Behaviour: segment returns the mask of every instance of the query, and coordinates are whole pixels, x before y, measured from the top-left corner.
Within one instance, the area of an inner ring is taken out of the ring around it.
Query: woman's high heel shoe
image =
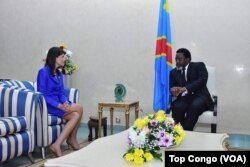
[[[79,150],[80,149],[80,145],[79,147],[74,147],[73,144],[70,143],[69,140],[66,140],[67,145],[68,143],[68,148],[72,147],[73,150]]]
[[[50,147],[49,145],[48,151],[53,154],[57,157],[63,156],[62,155],[61,153],[60,155],[52,145]]]

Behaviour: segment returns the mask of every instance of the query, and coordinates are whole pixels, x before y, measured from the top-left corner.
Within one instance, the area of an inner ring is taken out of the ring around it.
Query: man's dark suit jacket
[[[185,87],[187,90],[189,94],[194,94],[201,97],[202,98],[206,101],[207,106],[209,110],[213,110],[214,108],[214,104],[210,94],[206,86],[208,77],[208,73],[204,63],[202,62],[190,62],[187,72],[187,83]],[[170,88],[177,86],[182,86],[181,77],[181,71],[174,68],[170,73]],[[180,95],[176,98],[178,99],[181,95]]]

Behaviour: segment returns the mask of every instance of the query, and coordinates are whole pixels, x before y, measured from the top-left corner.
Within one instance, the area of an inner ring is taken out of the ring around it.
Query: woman
[[[77,150],[80,148],[77,139],[77,131],[79,127],[83,112],[83,107],[79,104],[72,104],[64,94],[63,76],[61,71],[59,69],[63,67],[65,59],[64,57],[65,53],[62,48],[56,47],[52,47],[48,52],[45,65],[42,69],[39,70],[37,78],[37,87],[39,92],[43,93],[47,105],[48,113],[64,119],[67,121],[67,122],[61,133],[55,142],[47,149],[57,157],[62,156],[61,148],[60,147],[66,138],[67,140],[67,144],[71,146],[73,149]]]

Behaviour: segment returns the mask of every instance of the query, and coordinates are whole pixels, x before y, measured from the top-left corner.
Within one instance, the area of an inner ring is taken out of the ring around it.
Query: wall
[[[127,87],[127,93],[126,100],[139,100],[145,115],[152,112],[152,107],[154,80],[154,56],[158,17],[159,0],[85,0],[56,0],[50,1],[26,0],[18,1],[0,0],[0,48],[1,52],[0,73],[0,78],[9,78],[23,80],[35,80],[38,69],[44,65],[41,59],[45,57],[46,51],[52,46],[65,43],[74,54],[72,59],[79,64],[79,71],[72,76],[73,86],[80,89],[80,102],[84,105],[85,113],[83,122],[87,122],[89,115],[97,115],[97,103],[101,101],[113,101],[115,84],[122,83]],[[216,89],[219,100],[218,131],[226,132],[249,133],[250,129],[249,121],[248,96],[250,90],[247,85],[250,79],[248,66],[250,59],[247,54],[250,49],[248,42],[250,35],[248,31],[250,24],[250,13],[247,8],[250,4],[249,0],[208,0],[172,0],[170,3],[172,30],[173,57],[177,48],[184,47],[189,48],[192,53],[193,61],[204,61],[208,65],[216,67]],[[124,117],[123,111],[114,114],[115,116]],[[131,124],[135,115],[131,114]],[[108,111],[103,113],[108,116]]]

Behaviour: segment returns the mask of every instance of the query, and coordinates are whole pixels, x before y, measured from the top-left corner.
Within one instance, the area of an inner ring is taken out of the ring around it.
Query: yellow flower
[[[135,156],[134,159],[134,163],[138,165],[139,165],[143,164],[144,160],[143,158],[139,156]]]
[[[166,115],[164,111],[163,110],[159,110],[156,114],[156,118],[155,119],[160,122],[162,122],[166,119]]]
[[[181,125],[180,124],[176,124],[174,127],[175,131],[180,134],[183,133],[185,133]]]
[[[142,121],[143,121],[144,125],[147,125],[149,122],[149,118],[148,117],[144,117]]]
[[[135,127],[139,129],[141,129],[145,126],[145,122],[140,118],[136,119],[136,120],[134,124]]]
[[[125,159],[128,161],[133,161],[134,159],[134,155],[130,153],[128,153],[125,155]]]
[[[176,124],[174,127],[175,131],[180,135],[176,137],[175,140],[177,147],[179,145],[184,138],[185,136],[185,132],[180,124]]]
[[[59,48],[63,49],[67,49],[69,47],[65,44],[61,44],[60,43]]]
[[[73,64],[73,69],[74,73],[76,70],[77,72],[78,66],[77,64]]]
[[[149,118],[147,117],[142,118],[144,119],[140,118],[136,119],[135,123],[134,124],[135,127],[139,129],[143,129],[148,123],[149,122]]]
[[[144,154],[144,156],[146,159],[146,161],[151,161],[153,159],[153,155],[151,153],[147,152]]]
[[[141,149],[136,148],[134,151],[134,156],[140,156],[141,157],[144,153],[145,152]]]
[[[182,132],[179,132],[180,137],[183,139],[185,136],[185,131],[180,131]]]
[[[180,136],[178,136],[175,138],[175,142],[177,146],[180,144],[183,138]]]
[[[160,111],[156,112],[156,116],[159,116],[166,117],[165,111],[163,110],[158,110]]]

